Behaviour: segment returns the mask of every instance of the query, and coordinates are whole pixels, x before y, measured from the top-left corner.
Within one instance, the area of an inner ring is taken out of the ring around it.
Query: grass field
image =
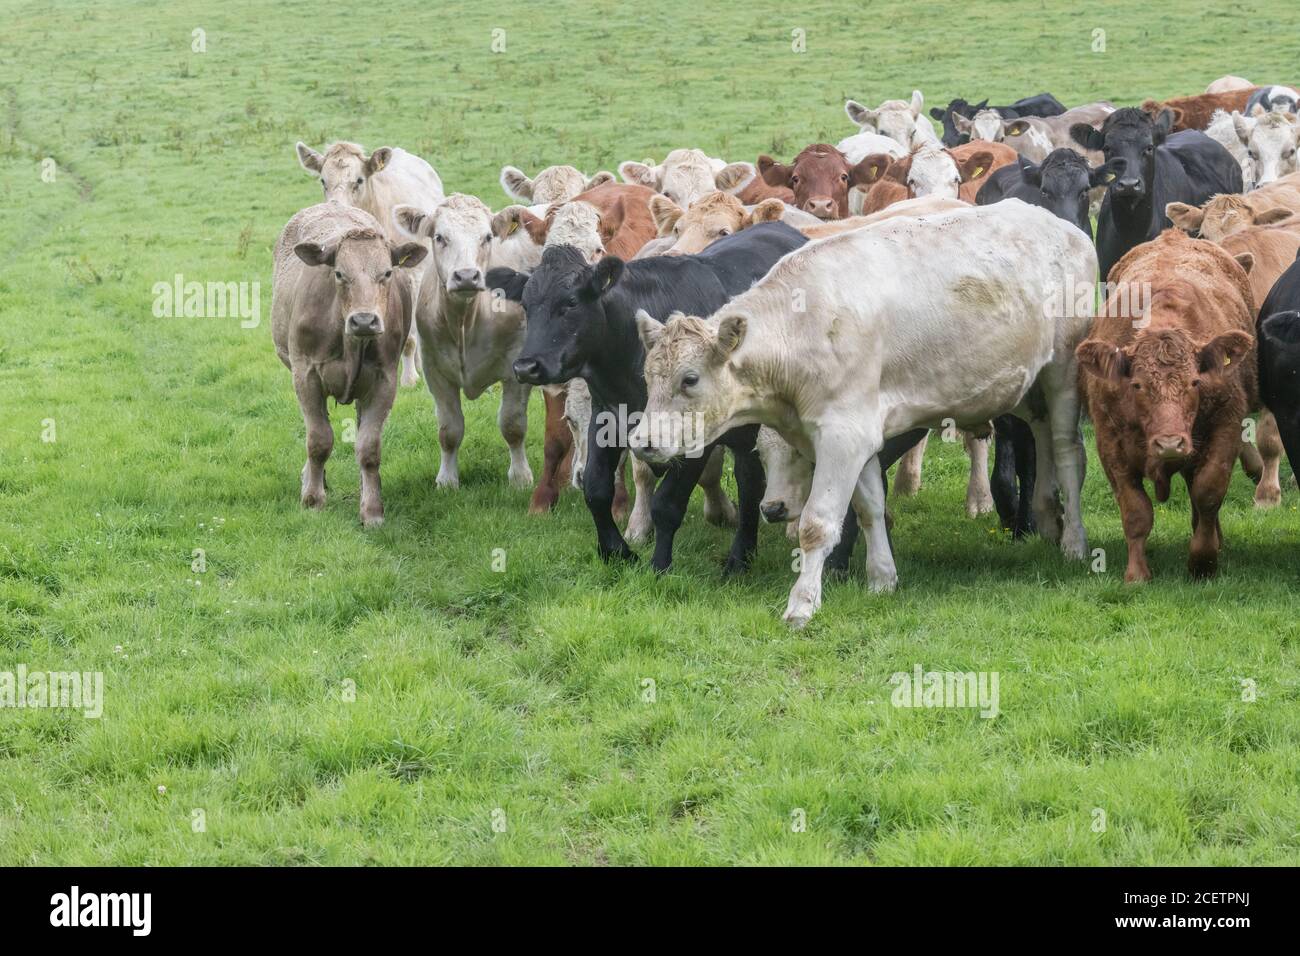
[[[852,580],[832,584],[810,628],[793,634],[779,620],[793,576],[783,531],[765,526],[754,573],[723,584],[718,575],[731,533],[705,524],[695,501],[669,575],[600,564],[582,496],[570,491],[550,517],[526,516],[527,493],[509,489],[493,393],[470,405],[460,492],[436,491],[437,427],[424,386],[402,392],[384,434],[385,527],[364,533],[357,520],[358,475],[348,444],[336,444],[327,510],[305,514],[297,504],[304,431],[289,379],[269,341],[270,249],[286,218],[320,194],[292,155],[295,139],[402,145],[431,160],[448,186],[502,207],[498,169],[570,162],[589,172],[691,145],[735,161],[850,134],[841,104],[926,93],[927,106],[960,94],[1004,100],[1048,89],[1068,104],[1194,93],[1225,72],[1270,82],[1299,80],[1300,8],[1277,3],[1094,3],[1078,15],[1048,3],[825,2],[792,11],[686,3],[368,4],[363,11],[312,5],[2,2],[0,74],[0,669],[103,671],[106,703],[98,721],[71,710],[0,710],[0,864],[546,863],[1209,864],[1300,862],[1300,511],[1285,465],[1283,508],[1258,513],[1239,473],[1222,517],[1227,546],[1218,580],[1193,586],[1183,574],[1190,519],[1183,485],[1157,513],[1150,587],[1125,587],[1119,514],[1094,455],[1085,487],[1084,523],[1108,570],[1068,565],[1046,543],[1006,541],[991,518],[966,519],[961,448],[932,442],[922,494],[892,504],[900,591],[887,597],[866,592],[859,551]],[[1001,714],[891,707],[891,673],[923,669],[999,673]],[[261,283],[261,320],[155,318],[153,285],[185,280]],[[529,446],[540,470],[541,397],[534,397]],[[805,30],[806,53],[792,52],[792,30]],[[506,52],[490,52],[495,28],[505,31]],[[340,434],[352,409],[333,410]]]

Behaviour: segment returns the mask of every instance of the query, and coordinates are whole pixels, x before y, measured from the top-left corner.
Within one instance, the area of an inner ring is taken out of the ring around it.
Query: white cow
[[[532,487],[533,477],[524,449],[530,386],[518,382],[511,368],[522,346],[525,327],[524,313],[518,305],[490,296],[484,279],[490,266],[506,263],[494,254],[492,213],[478,198],[454,193],[430,210],[400,205],[394,214],[403,232],[432,242],[432,254],[426,267],[416,311],[422,365],[438,418],[441,459],[436,481],[439,487],[459,488],[458,452],[465,432],[460,393],[473,400],[499,381],[503,392],[497,423],[510,451],[509,481],[517,488]]]
[[[1256,188],[1255,175],[1255,164],[1237,133],[1232,113],[1222,110],[1215,110],[1205,131],[1206,135],[1225,147],[1241,167],[1243,182],[1243,192],[1250,192]]]
[[[1300,126],[1294,113],[1279,111],[1266,112],[1260,107],[1256,107],[1252,115],[1246,116],[1236,112],[1232,114],[1233,129],[1238,141],[1245,149],[1250,167],[1253,188],[1277,181],[1282,177],[1298,170],[1297,149],[1300,145]]]
[[[605,183],[615,181],[615,175],[607,171],[601,171],[589,178],[574,167],[566,165],[549,166],[531,178],[515,167],[508,165],[501,168],[500,182],[507,195],[525,204],[542,205],[567,201],[580,194]]]
[[[407,204],[426,209],[431,208],[444,198],[443,183],[434,168],[425,160],[398,147],[380,147],[368,156],[360,145],[348,142],[333,142],[322,154],[298,141],[296,151],[301,167],[320,179],[326,202],[331,200],[363,209],[379,220],[391,241],[403,236],[394,217],[396,206]],[[415,363],[417,329],[413,325],[402,353],[401,384],[407,386],[418,384],[419,378]],[[418,296],[422,270],[414,270],[413,293]]]
[[[942,144],[929,121],[923,113],[924,99],[920,91],[913,91],[911,102],[900,100],[887,100],[875,109],[870,109],[851,99],[845,102],[845,111],[849,118],[863,132],[878,134],[896,142],[909,152],[923,145]]]
[[[619,164],[618,172],[625,182],[645,186],[663,194],[679,206],[686,208],[706,194],[718,190],[738,194],[756,175],[755,165],[746,162],[730,163],[708,156],[699,149],[678,149],[671,151],[662,163],[627,161]]]
[[[1085,455],[1079,425],[1075,348],[1089,330],[1097,280],[1097,257],[1091,242],[1079,229],[1044,210],[1013,200],[921,218],[902,218],[814,242],[783,257],[759,283],[721,308],[710,321],[682,317],[662,326],[644,316],[637,323],[648,352],[645,368],[649,397],[645,417],[630,439],[636,455],[663,462],[685,452],[655,429],[656,445],[648,446],[652,422],[692,421],[699,441],[711,441],[730,428],[753,423],[770,425],[816,465],[800,525],[802,567],[784,616],[795,627],[807,622],[821,603],[821,570],[839,535],[845,510],[852,502],[868,538],[867,575],[873,591],[893,590],[898,578],[886,533],[883,483],[875,457],[886,438],[917,427],[936,427],[945,417],[970,426],[1010,411],[1027,419],[1038,443],[1034,512],[1041,532],[1073,559],[1088,553],[1079,508]],[[1058,482],[1064,497],[1064,525],[1054,499]]]

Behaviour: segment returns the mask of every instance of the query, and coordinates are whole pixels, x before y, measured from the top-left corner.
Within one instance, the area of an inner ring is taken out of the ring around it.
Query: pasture
[[[794,573],[784,529],[764,525],[754,571],[723,583],[719,573],[732,533],[704,523],[696,495],[669,574],[599,562],[582,494],[568,489],[552,515],[527,516],[528,493],[506,485],[507,453],[494,424],[500,389],[468,404],[460,491],[436,490],[437,426],[425,386],[403,389],[384,432],[385,526],[361,530],[347,407],[331,408],[338,436],[325,511],[304,513],[297,502],[304,424],[270,339],[271,248],[286,219],[321,193],[293,156],[294,141],[401,145],[433,162],[447,187],[504,207],[499,168],[571,163],[589,174],[686,145],[748,162],[853,133],[842,105],[925,93],[927,108],[959,95],[999,102],[1049,89],[1067,104],[1192,94],[1226,72],[1265,82],[1299,81],[1300,9],[1275,3],[1092,3],[1080,14],[1056,4],[852,2],[720,10],[679,0],[651,3],[368,4],[364,9],[234,2],[51,4],[3,0],[0,72],[0,669],[102,671],[103,717],[67,710],[0,710],[0,864],[1294,864],[1300,861],[1300,495],[1284,462],[1282,507],[1255,511],[1250,482],[1238,471],[1222,516],[1226,547],[1218,579],[1195,585],[1184,574],[1190,515],[1182,482],[1156,511],[1149,586],[1125,586],[1119,514],[1091,444],[1082,515],[1106,569],[1066,563],[1046,541],[1010,542],[992,517],[966,518],[961,445],[931,441],[922,493],[891,503],[900,588],[890,596],[866,591],[859,544],[850,580],[829,583],[822,611],[796,633],[779,620]],[[891,674],[923,670],[998,673],[1001,712],[891,707]],[[184,281],[259,284],[260,319],[155,316],[155,285]],[[528,447],[534,474],[541,466],[542,398],[533,394]]]

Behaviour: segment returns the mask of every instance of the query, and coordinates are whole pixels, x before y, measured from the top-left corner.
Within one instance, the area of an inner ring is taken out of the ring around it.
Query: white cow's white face
[[[1001,142],[1005,137],[1005,122],[1001,115],[993,110],[982,110],[977,112],[972,121],[971,139],[992,142]]]
[[[956,163],[946,150],[926,147],[913,154],[908,175],[908,185],[910,194],[915,197],[935,196],[958,199],[961,182],[961,175]]]
[[[448,293],[460,296],[470,295],[486,290],[485,278],[492,250],[492,215],[488,207],[475,197],[459,194],[448,197],[419,224],[417,234],[429,237],[432,241],[433,264],[439,279]]]
[[[303,168],[318,178],[322,188],[324,201],[334,201],[353,207],[368,208],[370,177],[382,171],[392,157],[392,148],[382,146],[367,157],[361,145],[345,142],[333,143],[323,155],[299,142],[296,147],[299,161]]]
[[[766,492],[760,506],[760,512],[767,521],[793,521],[798,519],[810,491],[813,474],[813,463],[784,440],[775,430],[765,426],[759,429],[756,446],[766,474]]]
[[[1283,112],[1272,112],[1248,119],[1234,113],[1234,124],[1239,137],[1246,147],[1253,174],[1253,180],[1257,186],[1272,182],[1285,175],[1297,171],[1297,148],[1300,143],[1300,129],[1293,114]]]
[[[592,265],[606,255],[601,232],[601,221],[599,211],[587,202],[568,202],[555,209],[551,214],[545,245],[570,245],[576,247]]]

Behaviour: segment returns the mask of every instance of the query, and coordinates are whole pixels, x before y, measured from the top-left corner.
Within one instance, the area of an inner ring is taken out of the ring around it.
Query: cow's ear
[[[643,309],[638,309],[635,315],[635,319],[639,338],[647,353],[653,350],[660,340],[664,330],[664,325],[653,318]]]
[[[758,173],[769,186],[778,187],[788,187],[789,179],[793,172],[793,166],[779,163],[767,155],[760,155],[757,161]]]
[[[1101,131],[1086,123],[1075,123],[1070,126],[1070,135],[1074,142],[1088,150],[1101,151],[1105,143],[1105,137]]]
[[[599,223],[599,232],[603,244],[607,244],[618,232],[622,226],[626,216],[625,197],[621,197],[613,205],[598,213]]]
[[[719,358],[724,361],[734,352],[744,340],[747,329],[747,322],[744,316],[733,313],[724,317],[719,324],[717,339],[717,350]]]
[[[614,174],[608,171],[602,170],[589,179],[585,185],[584,192],[606,184],[616,182],[616,178]]]
[[[412,268],[424,260],[428,251],[427,245],[422,242],[407,242],[397,245],[390,245],[391,262],[394,267],[405,268]]]
[[[894,159],[886,153],[878,153],[867,156],[856,164],[851,171],[850,182],[854,185],[871,185],[885,177],[894,163]]]
[[[1261,338],[1278,345],[1300,345],[1300,311],[1287,311],[1275,313],[1261,322],[1259,328]]]
[[[415,206],[404,204],[399,204],[393,208],[392,213],[393,219],[401,231],[411,236],[419,238],[428,236],[432,233],[435,217],[434,212],[427,212]]]
[[[514,205],[501,210],[493,217],[491,226],[494,237],[503,240],[516,233],[520,226],[524,227],[531,240],[538,245],[544,244],[549,230],[549,220],[541,219],[524,206]]]
[[[850,99],[845,102],[845,113],[852,122],[860,127],[868,125],[874,125],[877,113],[854,100]]]
[[[624,266],[623,260],[615,256],[608,255],[600,259],[593,268],[590,276],[580,291],[580,297],[589,302],[597,300],[616,284],[621,276]]]
[[[988,103],[988,99],[986,98],[979,103],[969,107],[970,111],[967,115],[971,116],[980,111],[987,108]]]
[[[516,167],[508,165],[502,167],[499,180],[504,191],[509,197],[524,202],[531,202],[534,194],[534,184],[532,179]]]
[[[1172,202],[1167,204],[1165,211],[1166,217],[1177,227],[1190,234],[1196,234],[1202,225],[1205,213],[1202,209],[1183,202]]]
[[[716,188],[725,192],[736,192],[749,184],[758,175],[754,165],[746,162],[736,162],[725,166],[715,174],[715,184]]]
[[[656,226],[658,237],[666,237],[670,235],[673,228],[684,212],[676,203],[661,194],[656,194],[650,198],[648,203],[651,214]]]
[[[963,183],[975,181],[988,174],[992,166],[994,159],[992,152],[987,150],[979,150],[964,158],[959,167],[959,175]]]
[[[319,175],[323,166],[323,156],[302,142],[296,142],[296,152],[298,160],[303,169],[314,175]]]
[[[1255,256],[1249,252],[1242,252],[1234,256],[1235,261],[1241,266],[1244,272],[1248,275],[1253,271],[1255,264]]]
[[[660,178],[661,167],[653,167],[644,163],[627,161],[619,164],[618,169],[619,174],[625,182],[644,186],[658,191],[660,183]]]
[[[1295,215],[1294,211],[1285,207],[1273,207],[1256,214],[1254,220],[1254,225],[1274,225],[1289,220]]]
[[[1089,185],[1094,187],[1107,185],[1115,179],[1127,164],[1124,160],[1117,158],[1089,170]]]
[[[973,120],[955,112],[952,117],[954,126],[960,134],[969,134],[973,125]]]
[[[1035,164],[1030,160],[1021,156],[1019,163],[1019,168],[1022,181],[1028,185],[1037,188],[1041,187],[1042,175],[1042,166]]]
[[[1242,145],[1248,145],[1252,130],[1253,124],[1248,120],[1239,112],[1233,111],[1230,115],[1235,134]]]
[[[1080,368],[1102,380],[1117,381],[1128,377],[1131,373],[1131,367],[1128,356],[1125,352],[1110,343],[1094,339],[1089,339],[1080,344],[1076,350],[1076,355]]]
[[[1161,145],[1169,135],[1176,123],[1180,122],[1183,114],[1183,110],[1176,108],[1165,108],[1153,119],[1153,143],[1157,146]]]
[[[1254,337],[1242,330],[1233,330],[1219,335],[1202,346],[1198,352],[1198,369],[1203,374],[1212,374],[1219,373],[1234,364],[1239,363],[1254,344]]]
[[[742,228],[758,224],[758,223],[779,221],[784,214],[785,204],[781,199],[773,197],[764,200],[756,205],[746,216],[742,224]]]
[[[937,107],[933,107],[929,110],[929,114],[934,120],[942,122],[944,118],[945,112],[943,109]]]
[[[486,277],[486,285],[494,296],[499,295],[506,300],[514,302],[521,302],[524,288],[530,277],[528,273],[521,272],[505,267],[494,267],[488,270]]]
[[[910,109],[913,117],[919,117],[923,109],[924,103],[924,98],[922,92],[914,89],[910,103]]]
[[[1003,136],[1009,137],[1022,136],[1030,129],[1030,124],[1027,120],[1021,119],[1017,119],[1009,122],[1004,122]]]
[[[332,267],[335,263],[335,258],[337,251],[337,243],[327,246],[312,242],[300,242],[294,247],[294,251],[300,260],[309,266],[327,266]]]
[[[393,151],[392,148],[384,146],[379,148],[372,152],[365,162],[365,170],[367,176],[371,176],[383,170],[391,160]]]

